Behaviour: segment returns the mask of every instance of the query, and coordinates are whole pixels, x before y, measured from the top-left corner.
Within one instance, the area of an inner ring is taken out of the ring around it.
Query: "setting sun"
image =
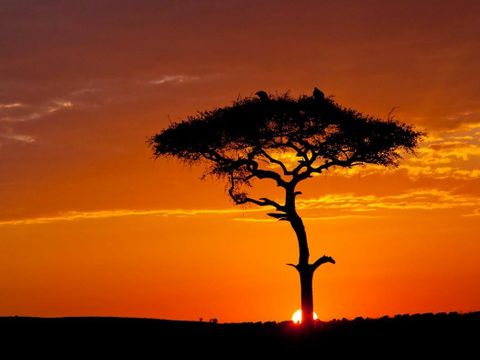
[[[292,317],[292,321],[296,324],[300,324],[302,321],[302,313],[301,309],[299,309],[293,313]],[[313,319],[315,320],[318,320],[318,317],[316,313],[314,311],[313,315]]]

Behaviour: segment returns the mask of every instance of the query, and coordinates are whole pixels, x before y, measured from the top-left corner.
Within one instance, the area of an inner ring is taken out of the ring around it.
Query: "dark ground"
[[[300,327],[289,322],[282,322],[221,324],[129,318],[46,318],[6,317],[0,318],[0,353],[13,350],[17,356],[30,353],[63,356],[69,358],[75,355],[125,355],[130,358],[148,354],[156,358],[175,358],[182,355],[191,354],[209,358],[235,358],[242,357],[255,358],[261,355],[287,355],[305,353],[311,358],[320,358],[333,355],[351,354],[365,356],[373,356],[388,359],[400,356],[410,358],[430,358],[435,355],[449,355],[453,358],[480,358],[480,312],[466,314],[446,313],[396,316],[392,318],[341,320],[317,323],[314,331],[308,334],[302,333]]]

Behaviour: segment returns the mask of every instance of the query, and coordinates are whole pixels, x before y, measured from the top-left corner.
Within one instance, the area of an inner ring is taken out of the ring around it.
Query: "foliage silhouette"
[[[206,168],[205,175],[211,175],[226,179],[229,187],[228,192],[236,205],[251,203],[256,205],[273,207],[275,211],[266,215],[276,219],[289,222],[296,235],[299,248],[298,264],[288,264],[296,269],[300,276],[303,323],[307,328],[313,325],[313,298],[312,281],[315,270],[324,263],[336,263],[332,257],[323,255],[311,264],[306,232],[303,223],[296,209],[296,198],[302,193],[296,190],[298,184],[316,174],[322,173],[333,167],[349,168],[360,165],[371,164],[386,166],[396,166],[401,158],[401,151],[413,153],[423,133],[392,119],[382,120],[339,105],[333,99],[325,97],[323,92],[315,88],[312,95],[293,98],[288,95],[273,96],[259,90],[255,96],[236,100],[233,105],[202,112],[183,121],[173,124],[149,140],[155,157],[170,156],[181,159],[189,163],[203,163]],[[265,197],[255,198],[249,195],[248,190],[253,184],[252,180],[272,180],[284,193],[284,201],[279,201]]]
[[[454,313],[402,315],[377,319],[334,320],[327,322],[316,322],[313,330],[307,334],[290,322],[212,324],[208,322],[195,322],[132,318],[48,318],[0,317],[0,327],[9,330],[3,332],[1,341],[3,353],[12,353],[21,358],[24,353],[28,359],[33,352],[37,356],[44,353],[50,358],[57,352],[63,359],[70,351],[90,357],[101,354],[106,358],[128,354],[133,358],[142,358],[143,353],[150,359],[153,353],[162,358],[173,353],[177,359],[185,355],[196,358],[201,356],[224,359],[241,355],[247,358],[256,358],[259,353],[272,358],[272,354],[297,358],[302,354],[307,357],[333,355],[337,358],[343,355],[364,358],[395,358],[400,355],[406,358],[421,354],[428,359],[435,355],[444,355],[450,351],[455,353],[454,359],[473,359],[472,354],[478,353],[478,329],[480,325],[480,312],[465,314]]]

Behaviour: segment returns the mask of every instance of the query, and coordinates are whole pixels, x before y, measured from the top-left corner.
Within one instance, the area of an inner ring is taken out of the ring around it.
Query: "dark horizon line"
[[[274,323],[278,324],[285,323],[290,323],[294,321],[290,320],[278,320],[231,322],[220,322],[217,318],[198,320],[192,320],[170,319],[146,317],[112,316],[98,316],[94,315],[76,316],[41,316],[19,315],[0,315],[0,322],[4,320],[18,319],[19,320],[64,320],[110,320],[117,321],[121,320],[134,321],[140,321],[188,323],[209,324],[223,324],[227,325],[244,324],[263,324]],[[432,312],[416,313],[401,313],[393,315],[385,315],[377,317],[359,316],[352,318],[335,318],[328,320],[314,320],[320,323],[328,323],[342,321],[371,320],[392,319],[406,317],[429,316],[440,316],[457,315],[461,316],[466,315],[480,315],[480,308],[479,310],[467,311]]]

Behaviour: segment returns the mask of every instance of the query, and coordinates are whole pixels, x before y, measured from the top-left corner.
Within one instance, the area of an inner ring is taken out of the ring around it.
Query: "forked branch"
[[[326,263],[330,263],[334,264],[336,263],[334,259],[332,257],[323,255],[323,256],[318,259],[311,265],[314,271],[316,269],[320,266]]]

